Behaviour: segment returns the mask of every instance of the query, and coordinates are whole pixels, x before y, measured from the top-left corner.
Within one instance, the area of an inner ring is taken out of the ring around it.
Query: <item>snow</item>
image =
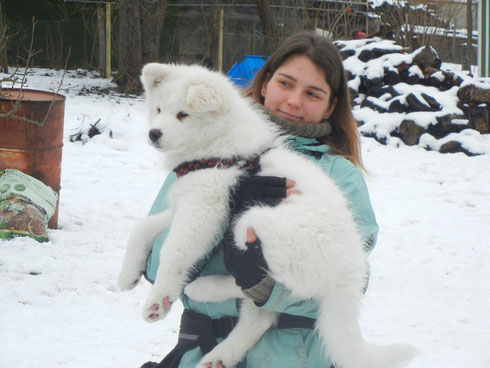
[[[464,87],[468,85],[473,85],[481,89],[490,89],[490,78],[476,78],[473,80],[469,79],[465,79],[462,83],[460,87]]]
[[[416,65],[412,65],[408,70],[410,76],[417,76],[422,79],[424,76],[422,72],[418,66]],[[395,68],[391,67],[392,70],[395,70]]]
[[[0,242],[0,367],[45,368],[63,367],[86,368],[138,367],[148,360],[159,361],[176,343],[182,305],[176,304],[166,320],[151,325],[143,321],[141,311],[150,286],[145,280],[130,292],[120,292],[115,284],[130,229],[137,219],[146,215],[166,175],[162,168],[160,155],[147,144],[145,103],[141,97],[133,98],[110,94],[78,93],[82,90],[102,90],[112,85],[92,73],[78,70],[67,73],[61,91],[67,98],[65,106],[65,123],[59,220],[59,229],[49,231],[50,242],[40,243],[26,237]],[[367,339],[377,343],[408,342],[419,348],[419,354],[410,366],[419,368],[454,367],[486,368],[490,366],[490,285],[490,211],[490,154],[469,157],[461,153],[446,155],[398,143],[382,145],[371,138],[362,138],[363,158],[371,174],[367,182],[381,231],[376,248],[370,256],[371,278],[362,313],[362,323]],[[56,90],[62,73],[37,68],[28,74],[29,88]],[[103,133],[83,142],[69,142],[69,135],[88,128],[98,120]],[[466,144],[478,146],[475,150],[489,153],[490,142],[468,129]],[[375,120],[381,115],[364,108],[356,111],[356,115],[369,114]],[[421,113],[417,119],[431,121],[431,113]]]

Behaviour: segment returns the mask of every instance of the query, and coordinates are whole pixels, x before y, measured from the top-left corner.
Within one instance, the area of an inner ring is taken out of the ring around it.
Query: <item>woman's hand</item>
[[[281,178],[272,176],[245,176],[241,178],[236,186],[233,190],[230,200],[230,214],[232,218],[247,208],[257,204],[262,204],[270,206],[276,206],[291,193],[296,192],[292,189],[295,184],[294,182],[285,178]]]
[[[247,240],[246,244],[247,248],[244,252],[236,247],[232,231],[228,229],[224,238],[224,262],[226,267],[235,279],[236,284],[244,290],[251,288],[259,284],[262,280],[266,278],[268,271],[268,266],[262,251],[261,241],[257,237],[252,227],[247,228]]]
[[[269,267],[263,255],[261,242],[255,233],[254,228],[248,227],[247,234],[246,251],[242,251],[236,247],[232,231],[228,229],[223,240],[224,260],[225,266],[235,279],[235,283],[240,287],[245,295],[254,301],[256,305],[261,306],[267,301],[272,291],[275,281],[268,276]]]

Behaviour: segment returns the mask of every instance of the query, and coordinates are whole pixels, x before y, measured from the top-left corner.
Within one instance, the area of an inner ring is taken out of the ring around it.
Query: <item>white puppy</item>
[[[260,155],[261,175],[285,177],[296,182],[295,189],[302,193],[288,197],[286,202],[274,207],[256,206],[249,209],[235,222],[234,231],[237,247],[245,247],[247,227],[252,226],[262,242],[263,251],[272,278],[287,287],[295,297],[318,300],[320,307],[316,327],[325,347],[325,352],[339,368],[386,368],[399,366],[411,359],[414,349],[409,345],[371,346],[364,341],[359,326],[358,317],[366,274],[366,261],[357,227],[343,195],[328,176],[312,162],[286,148],[271,125],[238,91],[225,76],[198,66],[169,65],[152,63],[144,67],[142,77],[150,108],[150,138],[154,146],[165,153],[167,168],[172,169],[185,162],[213,158],[229,159],[236,157],[245,159]],[[144,219],[136,225],[131,235],[119,279],[119,287],[125,291],[135,286],[144,270],[154,239],[166,228],[171,227],[160,254],[160,265],[152,291],[144,308],[144,317],[149,322],[165,317],[171,305],[183,292],[189,271],[196,262],[208,252],[227,225],[229,212],[228,204],[230,191],[244,171],[239,165],[229,167],[219,166],[190,172],[177,180],[171,191],[171,208],[167,211]],[[201,365],[209,361],[215,367],[219,361],[228,368],[242,361],[248,351],[277,320],[277,314],[261,310],[246,298],[241,309],[239,323],[226,339],[202,359]],[[203,301],[219,301],[243,296],[231,277],[212,276],[197,280],[185,289],[193,298]]]

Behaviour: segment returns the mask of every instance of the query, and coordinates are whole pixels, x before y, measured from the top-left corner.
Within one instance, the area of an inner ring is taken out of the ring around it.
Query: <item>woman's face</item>
[[[303,123],[318,123],[327,118],[332,114],[337,100],[334,98],[334,103],[330,103],[332,91],[326,80],[324,72],[315,65],[307,56],[299,55],[293,55],[288,58],[275,72],[270,79],[264,83],[261,90],[261,94],[264,98],[264,106],[270,111],[279,117],[292,122]]]

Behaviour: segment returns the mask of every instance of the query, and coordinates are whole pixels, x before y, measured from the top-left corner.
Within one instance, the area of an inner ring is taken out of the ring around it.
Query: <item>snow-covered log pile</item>
[[[421,146],[428,150],[435,150],[443,153],[456,152],[463,152],[469,155],[481,154],[484,150],[479,143],[484,144],[481,135],[490,133],[490,78],[473,78],[466,72],[450,70],[441,67],[441,61],[435,50],[430,47],[423,47],[412,52],[404,49],[393,41],[374,38],[362,40],[335,41],[344,59],[344,65],[349,77],[348,83],[352,96],[354,108],[354,115],[359,124],[361,135],[373,137],[384,144],[395,145],[403,144]]]

